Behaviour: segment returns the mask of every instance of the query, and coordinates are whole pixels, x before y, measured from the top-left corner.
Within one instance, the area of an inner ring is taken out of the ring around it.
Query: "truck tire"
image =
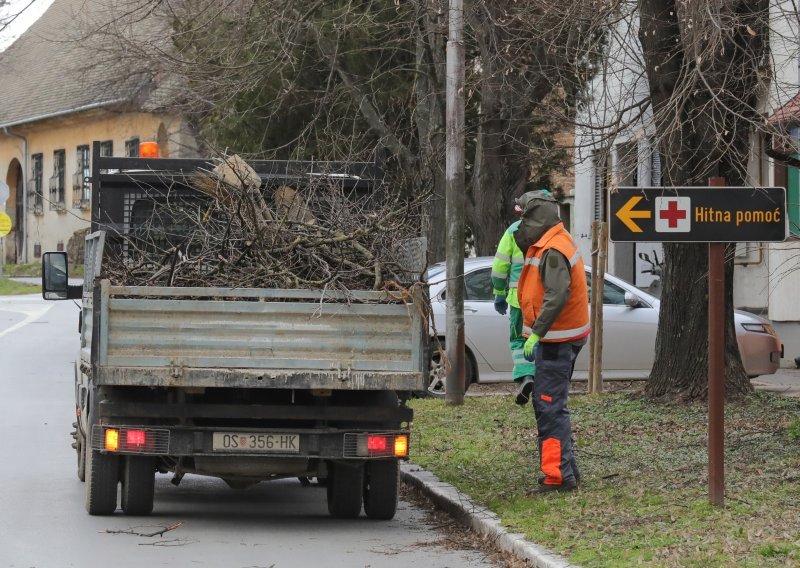
[[[117,509],[117,487],[119,479],[119,467],[117,455],[105,455],[98,451],[87,447],[86,452],[86,464],[85,468],[86,494],[85,505],[87,512],[91,515],[110,515]]]
[[[125,456],[122,475],[121,506],[125,514],[131,516],[142,516],[151,515],[153,508],[154,496],[155,458],[148,456]]]
[[[364,467],[360,464],[352,464],[335,463],[330,465],[330,472],[327,485],[327,502],[330,515],[336,518],[357,518],[361,512],[364,477]]]
[[[77,443],[76,453],[77,451],[77,477],[81,482],[85,482],[86,462],[86,439],[79,433],[76,439]]]
[[[399,487],[399,465],[396,459],[371,461],[365,465],[364,486],[364,509],[367,516],[372,519],[381,520],[389,520],[393,518],[397,510]]]

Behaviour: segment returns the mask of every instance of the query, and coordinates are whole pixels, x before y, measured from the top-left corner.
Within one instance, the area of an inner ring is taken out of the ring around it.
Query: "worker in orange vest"
[[[576,359],[590,331],[587,281],[583,261],[573,240],[560,219],[558,204],[548,190],[526,192],[516,202],[522,209],[522,220],[514,236],[518,246],[526,255],[519,283],[518,292],[523,318],[523,335],[527,337],[523,351],[527,360],[535,361],[536,367],[533,390],[533,403],[537,422],[540,465],[543,476],[534,492],[571,491],[577,487],[580,476],[574,456],[570,417],[567,405],[569,387]]]

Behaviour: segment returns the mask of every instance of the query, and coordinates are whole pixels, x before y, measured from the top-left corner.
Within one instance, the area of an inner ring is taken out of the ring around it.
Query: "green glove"
[[[525,359],[530,362],[534,362],[535,358],[534,350],[540,339],[539,335],[532,333],[525,342],[523,351]]]

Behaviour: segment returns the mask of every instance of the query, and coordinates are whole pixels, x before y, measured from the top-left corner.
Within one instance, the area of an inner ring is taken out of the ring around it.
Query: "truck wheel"
[[[364,502],[364,509],[367,516],[372,519],[381,520],[389,520],[393,518],[397,509],[399,486],[399,465],[397,459],[370,461],[365,465]]]
[[[87,447],[85,454],[86,460],[85,471],[86,491],[85,508],[90,515],[111,515],[117,508],[117,488],[119,477],[118,457],[114,455],[103,455],[98,451]]]
[[[123,511],[126,515],[143,516],[151,514],[153,509],[155,468],[155,458],[148,456],[126,456],[124,460],[124,465],[122,475],[122,481],[121,504]]]
[[[362,504],[364,469],[361,464],[355,465],[336,463],[331,465],[327,486],[327,502],[330,515],[336,518],[355,518],[359,516]]]
[[[81,482],[85,482],[86,462],[86,440],[79,433],[77,437],[77,446],[76,450],[77,454],[77,474],[78,478]]]

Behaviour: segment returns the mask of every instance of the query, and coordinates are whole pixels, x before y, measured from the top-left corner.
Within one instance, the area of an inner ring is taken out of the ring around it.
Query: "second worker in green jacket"
[[[498,245],[493,263],[492,274],[493,293],[495,297],[494,304],[497,312],[504,316],[510,310],[510,349],[514,367],[513,379],[521,386],[515,398],[517,403],[523,405],[527,403],[533,386],[533,378],[535,374],[535,364],[525,360],[523,351],[525,340],[522,334],[523,320],[517,293],[517,288],[524,261],[524,255],[515,242],[514,235],[520,224],[518,220],[506,230]]]

